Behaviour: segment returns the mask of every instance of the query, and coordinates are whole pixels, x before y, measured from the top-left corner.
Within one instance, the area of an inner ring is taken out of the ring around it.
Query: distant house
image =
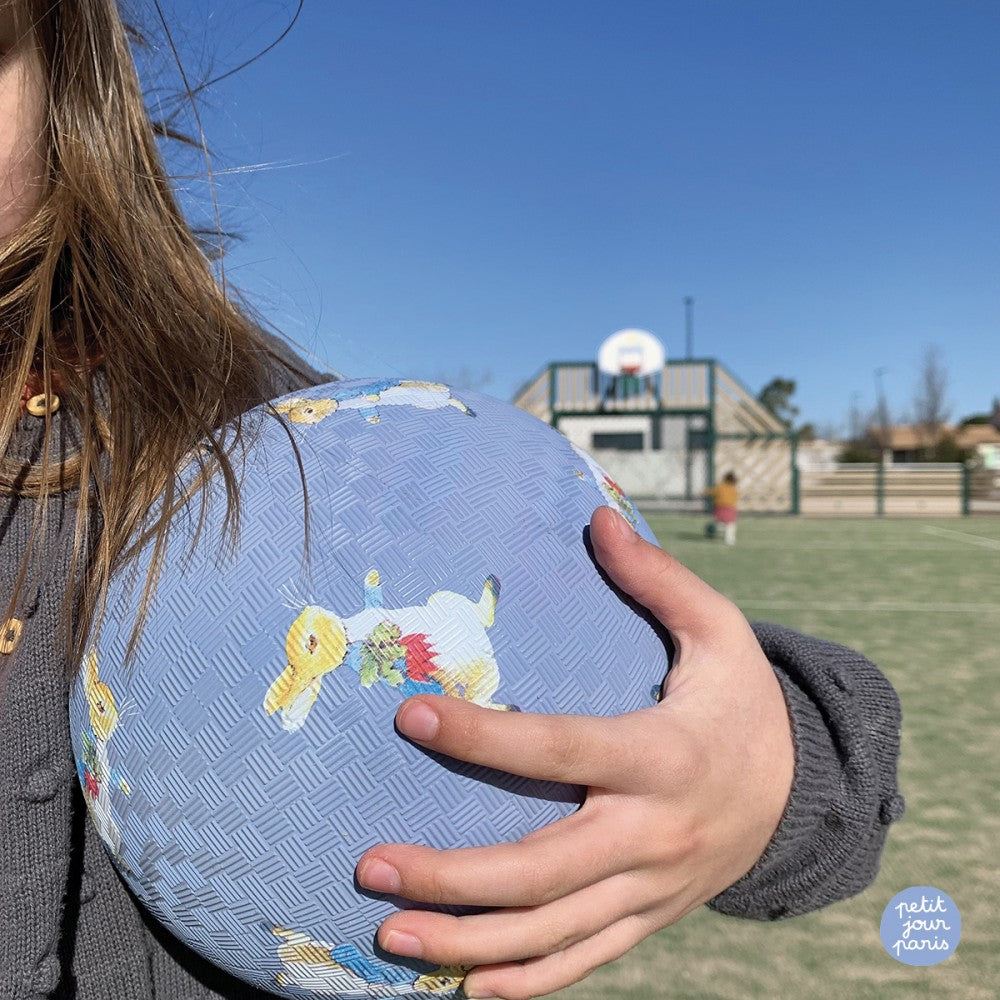
[[[925,455],[945,438],[951,438],[958,449],[970,452],[977,463],[986,468],[1000,469],[1000,430],[992,424],[970,424],[959,427],[944,424],[934,432],[924,426],[900,424],[883,429],[871,428],[868,435],[873,444],[891,453],[891,460],[895,465],[922,461]]]
[[[955,431],[955,439],[958,446],[973,452],[978,464],[987,469],[1000,470],[1000,427],[996,426],[992,424],[971,424],[963,426]]]

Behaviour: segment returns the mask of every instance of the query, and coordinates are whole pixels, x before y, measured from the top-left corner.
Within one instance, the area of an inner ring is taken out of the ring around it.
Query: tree
[[[842,463],[863,463],[868,464],[881,462],[881,449],[874,445],[860,439],[848,442],[838,455],[838,461]]]
[[[930,442],[928,451],[933,450],[950,411],[946,398],[948,379],[947,372],[944,367],[940,349],[935,344],[926,348],[917,387],[913,401],[915,424],[925,432],[926,439]]]
[[[973,449],[963,449],[958,446],[953,434],[947,432],[942,434],[928,451],[927,460],[932,462],[947,463],[964,463],[972,457]]]
[[[799,408],[790,403],[790,399],[796,391],[796,384],[795,380],[779,377],[775,377],[760,390],[757,398],[762,405],[789,429],[799,412]]]

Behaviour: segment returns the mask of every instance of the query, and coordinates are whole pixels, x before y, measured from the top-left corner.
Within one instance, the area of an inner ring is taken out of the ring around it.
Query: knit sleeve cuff
[[[886,678],[863,656],[841,645],[804,636],[781,626],[757,623],[753,626],[757,639],[775,670],[789,709],[796,758],[792,789],[783,817],[765,853],[743,878],[708,903],[710,907],[725,914],[769,921],[805,913],[858,893],[874,881],[889,826],[902,815],[904,804],[896,786],[901,714],[898,697]]]

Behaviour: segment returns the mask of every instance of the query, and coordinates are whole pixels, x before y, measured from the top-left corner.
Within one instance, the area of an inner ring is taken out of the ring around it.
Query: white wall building
[[[743,510],[797,513],[798,497],[794,455],[795,443],[787,428],[715,359],[669,361],[650,376],[605,375],[591,362],[552,363],[529,382],[516,397],[513,403],[556,427],[578,446],[588,451],[633,498],[681,508],[701,509],[705,491],[730,470],[737,474]]]

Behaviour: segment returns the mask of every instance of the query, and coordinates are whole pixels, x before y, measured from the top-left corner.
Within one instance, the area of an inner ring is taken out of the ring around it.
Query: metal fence
[[[798,510],[803,515],[839,516],[960,516],[972,514],[1000,513],[1000,472],[955,464],[916,463],[912,464],[847,464],[823,471],[803,471],[798,474]]]

